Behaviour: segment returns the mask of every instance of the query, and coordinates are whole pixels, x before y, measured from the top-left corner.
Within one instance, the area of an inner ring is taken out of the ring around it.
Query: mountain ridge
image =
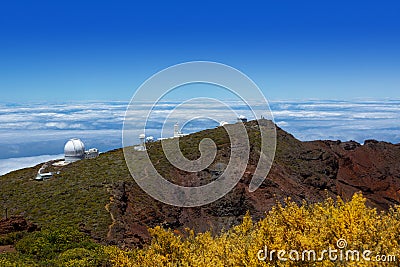
[[[202,207],[188,208],[175,207],[156,201],[139,188],[131,177],[124,160],[122,149],[117,149],[101,154],[99,158],[79,161],[64,167],[60,173],[49,180],[42,182],[31,181],[41,165],[16,171],[0,177],[0,217],[6,207],[10,214],[23,216],[42,227],[72,225],[78,227],[100,242],[117,245],[123,247],[142,246],[150,241],[147,229],[158,225],[180,231],[188,227],[200,232],[212,229],[215,233],[239,223],[248,210],[254,219],[260,219],[272,206],[288,197],[297,202],[319,202],[328,197],[340,196],[344,199],[350,199],[355,192],[361,191],[368,200],[367,204],[380,210],[387,210],[392,206],[400,203],[400,144],[394,144],[372,140],[366,140],[363,145],[353,141],[346,142],[323,140],[303,142],[297,139],[277,126],[277,146],[275,160],[269,174],[258,190],[250,194],[248,187],[258,160],[259,140],[257,136],[257,122],[251,121],[245,124],[250,138],[251,151],[246,171],[239,183],[225,196],[218,200]],[[189,174],[171,167],[163,156],[160,143],[156,142],[149,145],[148,152],[156,168],[168,179],[177,183],[207,183],[215,178],[216,163],[225,164],[230,155],[228,138],[221,127],[205,130],[180,138],[182,152],[189,160],[199,157],[198,144],[205,136],[213,139],[217,145],[218,151],[215,162],[207,169],[194,174]]]

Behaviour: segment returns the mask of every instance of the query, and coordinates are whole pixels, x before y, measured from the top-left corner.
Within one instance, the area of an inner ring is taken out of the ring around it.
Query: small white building
[[[46,162],[38,171],[37,175],[35,179],[35,180],[40,181],[42,181],[46,179],[50,179],[53,175],[53,173],[51,172],[45,172],[45,171],[48,166]]]
[[[54,174],[58,174],[60,173],[59,171],[55,173],[53,172],[44,172],[47,170],[45,169],[49,167],[50,162],[47,162],[42,165],[42,166],[38,171],[37,176],[33,179],[37,181],[43,181],[52,178]]]
[[[90,159],[95,158],[99,156],[99,150],[96,148],[91,148],[87,151],[85,151],[85,159]]]

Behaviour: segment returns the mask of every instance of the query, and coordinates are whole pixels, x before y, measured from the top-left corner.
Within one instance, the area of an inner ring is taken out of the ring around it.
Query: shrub
[[[58,254],[74,248],[80,248],[93,249],[99,246],[93,242],[84,234],[73,228],[67,228],[50,229],[46,229],[39,232],[30,233],[16,243],[16,250],[21,253],[32,257],[39,260],[46,259],[50,259],[55,258]]]
[[[3,267],[23,267],[27,266],[32,267],[36,267],[40,265],[35,261],[27,256],[23,255],[19,253],[6,253],[4,254],[0,254],[0,266]]]
[[[85,248],[76,248],[68,250],[60,254],[56,260],[54,261],[56,266],[73,267],[85,267],[104,266],[108,266],[108,259],[103,251],[100,247],[94,250],[90,250]]]
[[[268,251],[275,250],[297,251],[314,250],[318,253],[326,249],[337,249],[336,242],[341,238],[347,241],[346,250],[372,251],[371,257],[378,255],[394,255],[398,262],[400,255],[400,207],[396,207],[385,213],[379,213],[374,209],[365,206],[365,198],[360,194],[355,194],[350,202],[345,203],[339,197],[336,201],[329,199],[321,203],[311,204],[303,203],[300,207],[289,199],[283,205],[277,204],[271,211],[267,213],[265,218],[257,223],[253,222],[249,214],[245,216],[241,224],[217,236],[213,237],[210,232],[195,234],[189,230],[187,236],[183,237],[160,227],[156,227],[149,230],[153,237],[151,245],[141,251],[137,249],[127,252],[115,248],[106,252],[114,266],[312,266],[376,266],[376,262],[363,260],[346,262],[340,259],[333,261],[326,256],[323,261],[290,261],[282,261],[277,259],[276,254],[270,261],[269,257],[263,261],[258,259],[257,254],[266,246]],[[396,262],[386,264],[395,266]]]
[[[5,245],[10,245],[14,244],[14,243],[22,238],[26,233],[25,231],[22,231],[18,232],[14,232],[10,233],[0,236],[0,246]]]

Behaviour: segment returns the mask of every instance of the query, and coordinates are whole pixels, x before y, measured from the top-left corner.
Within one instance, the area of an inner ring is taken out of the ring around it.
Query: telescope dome
[[[65,160],[67,162],[72,162],[83,159],[85,155],[85,147],[83,143],[80,139],[74,138],[72,139],[71,139],[66,143],[64,148]]]

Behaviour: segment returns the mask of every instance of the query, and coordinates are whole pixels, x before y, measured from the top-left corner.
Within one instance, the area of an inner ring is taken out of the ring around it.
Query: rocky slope
[[[194,208],[179,208],[166,205],[152,199],[144,193],[137,195],[136,184],[132,182],[122,182],[114,184],[111,191],[114,197],[111,206],[116,222],[112,228],[109,238],[130,244],[140,244],[148,240],[147,227],[152,227],[159,224],[178,230],[188,227],[201,231],[212,229],[216,232],[239,222],[242,217],[248,210],[256,220],[260,218],[278,201],[282,202],[286,196],[299,203],[304,200],[311,202],[321,201],[328,196],[334,197],[338,195],[345,199],[350,199],[355,192],[361,191],[368,199],[369,205],[385,211],[392,205],[400,203],[400,145],[368,140],[363,146],[356,142],[324,141],[301,142],[286,132],[278,128],[277,136],[278,140],[277,151],[273,166],[268,176],[259,189],[252,193],[247,190],[257,162],[257,146],[252,147],[252,151],[247,169],[244,176],[233,190],[220,200],[205,206]],[[157,169],[176,183],[183,184],[189,180],[194,181],[211,179],[213,168],[218,164],[226,164],[229,158],[229,145],[227,137],[223,138],[217,130],[207,130],[185,138],[192,140],[182,140],[183,145],[206,136],[220,141],[218,148],[217,160],[207,169],[198,173],[186,173],[178,170],[171,166],[160,164],[164,159],[154,155],[153,161]],[[250,137],[254,132],[254,121],[247,124]],[[161,148],[156,144],[148,150],[156,155]],[[193,151],[187,157],[195,158],[200,155],[193,156]]]
[[[282,202],[286,196],[299,203],[304,200],[311,202],[321,201],[328,196],[336,197],[338,195],[345,199],[349,199],[353,193],[360,191],[367,197],[369,205],[384,210],[400,202],[400,144],[393,144],[369,140],[362,145],[356,142],[324,141],[301,142],[285,131],[277,127],[277,149],[274,163],[268,176],[259,189],[252,193],[247,190],[258,159],[259,143],[256,122],[250,122],[245,124],[250,136],[251,154],[245,175],[231,192],[216,202],[201,207],[191,208],[181,208],[167,205],[153,199],[138,187],[128,172],[121,149],[102,154],[98,159],[79,161],[64,168],[59,175],[43,183],[30,180],[40,166],[19,171],[0,177],[0,202],[15,214],[22,214],[41,226],[52,225],[75,224],[98,240],[121,246],[140,246],[149,241],[147,228],[159,225],[181,231],[186,227],[193,228],[197,231],[211,230],[215,232],[238,223],[247,210],[257,220],[278,201]],[[158,142],[149,145],[149,154],[157,170],[176,184],[203,184],[211,181],[229,160],[230,150],[229,140],[222,127],[203,131],[181,138],[182,153],[189,159],[195,159],[200,155],[196,145],[205,137],[213,139],[217,143],[218,151],[216,159],[210,167],[197,173],[187,173],[171,166],[165,158]],[[22,200],[17,197],[16,186],[20,196],[26,196]],[[49,197],[52,202],[46,202]]]

